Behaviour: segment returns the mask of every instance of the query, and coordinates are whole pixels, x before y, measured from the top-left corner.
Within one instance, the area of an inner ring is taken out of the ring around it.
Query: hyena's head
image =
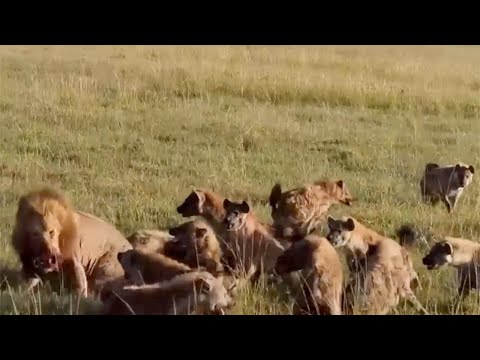
[[[124,278],[129,281],[133,282],[135,285],[140,286],[144,284],[143,275],[142,277],[143,267],[143,263],[142,259],[143,253],[141,250],[130,249],[123,252],[118,252],[117,258],[121,265],[124,271]]]
[[[174,240],[166,244],[164,254],[177,260],[181,259],[183,261],[187,255],[188,249],[190,247],[195,246],[195,238],[192,232],[192,225],[195,221],[187,221],[177,226],[169,228],[169,234],[174,237]]]
[[[304,240],[297,241],[291,244],[291,246],[282,253],[277,259],[274,271],[279,275],[301,270],[305,267],[310,263],[313,249],[312,248],[312,244],[303,239]]]
[[[228,309],[235,305],[235,301],[231,295],[231,289],[227,289],[224,285],[222,278],[216,278],[208,273],[204,273],[206,274],[196,281],[195,282],[195,286],[198,294],[198,305],[205,309],[207,313],[219,315],[224,315]]]
[[[134,233],[127,237],[127,239],[134,249],[139,249],[152,252],[161,252],[164,250],[165,244],[169,242],[174,240],[174,237],[165,231],[151,230],[139,230],[134,232]]]
[[[346,184],[343,180],[339,180],[335,182],[338,189],[336,192],[337,200],[341,203],[348,206],[352,206],[352,202],[355,200]]]
[[[180,225],[169,229],[169,234],[175,237],[176,240],[186,244],[187,245],[195,245],[195,243],[203,243],[207,235],[212,231],[207,223],[201,220],[194,220],[188,221]]]
[[[226,198],[223,203],[223,206],[225,210],[225,217],[223,222],[226,230],[231,231],[236,231],[242,228],[245,224],[247,220],[247,217],[250,211],[250,207],[246,201],[242,201],[242,203],[233,202]]]
[[[221,254],[220,245],[213,229],[204,221],[200,219],[186,222],[178,226],[169,229],[169,233],[177,239],[172,243],[178,243],[178,246],[185,250],[184,261],[191,267],[203,266],[210,272],[215,274],[223,271],[221,264]]]
[[[444,265],[448,264],[452,262],[452,256],[453,250],[452,246],[449,242],[445,241],[441,241],[434,244],[427,255],[422,259],[422,263],[426,266],[428,270],[436,269]]]
[[[184,217],[189,217],[202,215],[203,211],[203,206],[206,198],[204,192],[199,190],[193,190],[187,197],[180,206],[177,207],[177,212]]]
[[[463,164],[456,164],[455,169],[455,173],[461,185],[461,186],[465,187],[469,185],[471,182],[473,178],[475,171],[474,167],[471,165],[468,166]]]
[[[326,237],[329,242],[335,247],[345,246],[351,238],[352,232],[355,228],[355,224],[352,218],[349,218],[345,221],[339,219],[337,220],[330,216],[328,216],[327,223],[328,224],[329,232]]]
[[[269,197],[269,204],[271,208],[271,215],[274,220],[277,212],[278,204],[281,198],[282,194],[282,189],[280,184],[276,183],[272,188]]]

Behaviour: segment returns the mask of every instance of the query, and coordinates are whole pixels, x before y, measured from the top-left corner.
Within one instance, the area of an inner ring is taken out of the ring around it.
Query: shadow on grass
[[[6,267],[2,267],[0,270],[0,291],[5,291],[9,287],[13,289],[17,289],[26,284],[21,273],[18,269],[14,269]]]
[[[64,289],[58,276],[48,278],[43,285],[39,285],[38,289],[34,291],[27,291],[27,284],[19,270],[6,267],[0,268],[0,315],[7,315],[95,315],[99,313],[100,309],[100,304],[98,300],[80,298],[76,295]]]

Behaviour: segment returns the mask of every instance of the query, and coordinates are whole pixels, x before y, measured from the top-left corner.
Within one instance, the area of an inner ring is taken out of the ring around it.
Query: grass
[[[46,289],[35,296],[27,294],[17,278],[18,262],[8,243],[18,197],[26,191],[41,184],[50,184],[63,188],[78,207],[109,220],[126,234],[140,228],[165,228],[183,221],[174,210],[194,186],[205,186],[235,199],[248,199],[263,220],[270,221],[266,199],[273,184],[278,179],[286,189],[323,177],[344,179],[359,201],[353,208],[334,207],[331,215],[351,214],[380,232],[391,235],[400,224],[411,221],[442,234],[478,239],[480,234],[479,187],[476,179],[465,192],[456,212],[450,216],[442,207],[432,208],[419,203],[419,178],[426,162],[450,163],[461,161],[480,167],[479,117],[480,109],[480,47],[473,46],[298,46],[1,46],[0,51],[0,193],[1,245],[0,262],[9,276],[0,297],[0,314],[65,314],[88,313],[94,304],[78,302],[68,294],[57,295]],[[479,297],[474,294],[460,303],[455,298],[454,272],[451,268],[429,273],[422,266],[418,252],[414,259],[424,287],[417,297],[432,314],[480,314]],[[280,314],[289,312],[274,290],[265,287],[244,292],[234,312],[238,314]],[[414,314],[412,307],[398,308],[400,314]]]

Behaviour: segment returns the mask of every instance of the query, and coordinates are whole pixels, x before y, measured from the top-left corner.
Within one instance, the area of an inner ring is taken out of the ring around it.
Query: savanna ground
[[[271,46],[157,46],[1,46],[0,51],[0,135],[1,243],[0,264],[5,268],[0,301],[0,314],[66,314],[89,313],[97,304],[77,301],[71,295],[58,295],[46,289],[32,297],[18,282],[18,262],[9,244],[17,200],[22,193],[41,184],[55,185],[64,189],[78,207],[111,221],[126,234],[140,228],[164,228],[183,221],[174,210],[195,185],[207,187],[234,199],[248,199],[263,220],[270,221],[267,198],[273,183],[279,180],[286,189],[323,177],[344,179],[359,200],[353,208],[335,206],[331,215],[351,214],[380,232],[393,236],[395,229],[404,222],[413,222],[442,234],[478,239],[480,234],[479,185],[476,179],[462,197],[456,212],[449,216],[443,207],[431,208],[419,203],[419,178],[426,162],[450,163],[462,161],[480,168],[480,121],[480,48],[472,46],[367,46]],[[421,254],[416,253],[415,262],[424,288],[417,296],[431,314],[480,313],[480,298],[474,294],[459,304],[455,298],[455,282],[452,268],[428,273],[421,265]],[[244,293],[237,303],[236,314],[283,314],[289,311],[272,289],[261,288]],[[412,307],[401,305],[399,314],[414,314]]]

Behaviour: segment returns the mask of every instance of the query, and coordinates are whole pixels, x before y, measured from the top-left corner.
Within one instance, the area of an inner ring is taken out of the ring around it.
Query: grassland
[[[80,302],[68,295],[52,294],[47,288],[34,297],[27,294],[18,281],[18,262],[8,243],[19,194],[41,184],[51,184],[63,188],[79,208],[92,212],[112,222],[126,234],[140,228],[163,228],[183,221],[174,210],[194,186],[205,186],[232,198],[248,200],[263,220],[270,221],[266,200],[273,183],[278,180],[287,188],[324,177],[344,179],[360,201],[352,209],[338,206],[332,209],[332,215],[352,214],[380,232],[391,235],[402,222],[412,222],[440,233],[476,239],[480,238],[479,187],[476,179],[461,200],[455,214],[448,215],[442,207],[431,208],[419,203],[419,177],[426,161],[449,163],[461,161],[480,167],[480,47],[452,46],[370,46],[274,47],[246,46],[149,47],[143,46],[0,46],[0,225],[1,243],[0,262],[7,276],[0,298],[0,314],[66,314],[87,313],[97,304]],[[480,297],[472,295],[460,303],[455,300],[453,270],[428,272],[422,267],[419,254],[414,255],[424,289],[417,296],[432,314],[480,313]],[[238,314],[281,314],[289,312],[274,290],[262,288],[245,292],[234,311]],[[412,308],[403,305],[397,313],[412,314]]]

